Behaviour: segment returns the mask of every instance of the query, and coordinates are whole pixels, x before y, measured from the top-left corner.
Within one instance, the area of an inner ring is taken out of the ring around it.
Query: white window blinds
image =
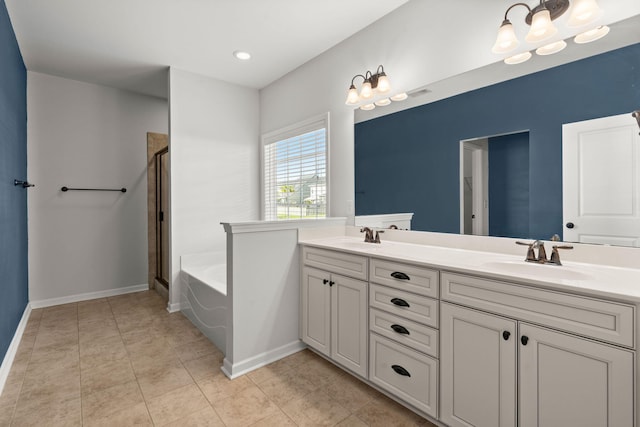
[[[263,138],[263,146],[264,220],[319,218],[326,218],[327,206],[327,120],[323,119],[291,128]]]

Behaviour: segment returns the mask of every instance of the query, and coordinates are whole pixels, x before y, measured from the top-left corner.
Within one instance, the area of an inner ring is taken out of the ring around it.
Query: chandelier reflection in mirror
[[[354,106],[360,105],[360,109],[367,111],[372,110],[377,106],[385,106],[390,105],[392,101],[400,101],[404,100],[408,97],[406,93],[399,93],[391,96],[387,96],[391,91],[391,85],[382,65],[379,65],[375,73],[367,70],[365,74],[357,74],[352,78],[345,105]],[[362,78],[363,81],[359,93],[356,87],[355,83],[358,78]]]
[[[509,11],[518,6],[524,6],[528,11],[525,21],[530,27],[529,31],[525,38],[526,42],[530,44],[540,44],[551,39],[557,34],[558,30],[553,21],[570,11],[569,17],[566,24],[569,28],[579,28],[592,24],[602,16],[602,11],[595,0],[540,0],[539,4],[532,9],[526,3],[515,3],[507,9],[496,40],[491,52],[498,54],[507,54],[515,50],[520,43],[516,35],[512,24],[508,17]],[[598,26],[575,36],[574,41],[579,44],[595,41],[605,36],[610,31],[608,26]],[[534,51],[539,55],[549,55],[559,52],[568,45],[564,40],[557,40],[540,46]],[[506,58],[504,63],[511,64],[516,64],[524,62],[532,56],[530,52],[526,51]]]

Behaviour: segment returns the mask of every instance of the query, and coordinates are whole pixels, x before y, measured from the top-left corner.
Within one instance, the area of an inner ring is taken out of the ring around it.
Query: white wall
[[[354,109],[344,104],[351,78],[368,70],[375,72],[377,66],[383,64],[395,91],[408,91],[502,61],[490,51],[509,3],[481,1],[464,3],[465,9],[451,16],[452,4],[460,3],[455,0],[440,2],[412,0],[363,30],[261,90],[260,115],[262,133],[269,132],[321,113],[330,112],[330,215],[352,217],[354,193]],[[602,23],[616,22],[640,13],[640,3],[635,0],[600,0],[600,4],[605,11]],[[564,53],[547,57],[536,57],[531,72],[546,68],[578,58],[580,50],[573,46]],[[525,30],[523,9],[508,16],[521,31]],[[504,78],[510,78],[506,66],[491,70],[493,74],[505,74]],[[558,23],[560,29],[557,38],[568,37],[566,25]],[[430,102],[442,96],[433,92],[420,103]],[[457,83],[470,87],[466,80],[475,78],[467,75]],[[524,51],[529,47],[523,42],[518,51]],[[393,141],[389,141],[389,149],[393,150]],[[447,88],[449,97],[452,92],[452,88]],[[377,108],[373,113],[385,109]]]
[[[28,117],[28,177],[37,186],[28,190],[29,258],[29,295],[32,302],[147,284],[147,229],[146,132],[168,133],[168,106],[166,100],[28,71],[27,95]],[[127,187],[127,192],[60,192],[61,186],[103,188]]]
[[[172,260],[170,304],[172,310],[180,300],[180,283],[179,276],[181,255],[203,252],[222,251],[226,250],[226,238],[221,221],[233,221],[254,220],[259,217],[259,112],[258,91],[223,82],[218,80],[171,68],[170,73],[170,129],[171,195],[171,256]]]

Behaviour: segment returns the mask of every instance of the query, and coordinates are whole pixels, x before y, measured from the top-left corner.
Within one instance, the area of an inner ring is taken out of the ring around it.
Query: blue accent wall
[[[507,237],[521,237],[529,235],[529,137],[528,132],[519,133],[489,138],[488,143],[489,183],[489,232],[490,236]]]
[[[26,190],[13,185],[13,179],[25,180],[27,176],[27,135],[26,82],[26,69],[9,18],[4,0],[0,6],[0,296],[0,362],[4,357],[28,302],[27,235],[27,201]]]
[[[554,234],[562,235],[562,124],[630,112],[640,108],[640,43],[627,47],[400,112],[357,124],[355,128],[355,199],[357,215],[414,212],[412,227],[417,230],[459,233],[459,149],[461,140],[529,130],[529,235],[520,237],[547,239]]]

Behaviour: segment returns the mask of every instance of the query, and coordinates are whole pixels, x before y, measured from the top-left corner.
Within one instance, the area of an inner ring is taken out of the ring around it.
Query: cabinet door
[[[516,426],[517,335],[517,323],[512,320],[446,303],[441,303],[441,359],[441,420],[449,426],[500,427]]]
[[[553,427],[557,426],[570,427],[632,427],[634,420],[634,361],[634,353],[618,348],[543,328],[521,323],[520,328],[520,427]]]
[[[332,312],[331,333],[331,358],[360,376],[367,377],[367,338],[368,334],[367,315],[367,283],[337,275],[332,275],[331,298]]]
[[[330,277],[329,273],[314,268],[304,267],[302,277],[302,293],[301,297],[302,325],[302,340],[307,344],[325,355],[330,356],[330,324],[331,320],[330,309],[331,302],[329,281]]]

